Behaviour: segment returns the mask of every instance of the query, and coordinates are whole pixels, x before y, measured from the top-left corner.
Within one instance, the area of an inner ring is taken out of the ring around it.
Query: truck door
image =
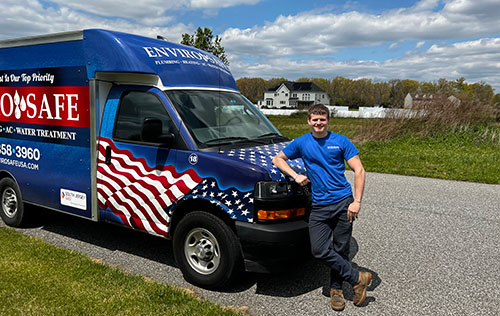
[[[97,189],[100,215],[102,220],[114,222],[155,235],[167,237],[169,229],[169,211],[173,203],[186,194],[202,180],[191,170],[177,172],[175,163],[177,151],[186,149],[186,145],[179,133],[179,129],[166,107],[168,101],[163,93],[159,89],[151,88],[118,86],[111,89],[104,111],[98,145]]]

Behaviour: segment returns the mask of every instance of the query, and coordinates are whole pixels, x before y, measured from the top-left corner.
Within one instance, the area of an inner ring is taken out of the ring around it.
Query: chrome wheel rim
[[[2,208],[5,215],[10,218],[14,218],[17,212],[18,207],[17,196],[15,192],[12,188],[8,187],[3,191],[2,196]]]
[[[200,274],[207,275],[216,271],[220,264],[220,249],[217,240],[210,231],[202,228],[195,228],[189,232],[185,241],[184,250],[186,258],[190,267]]]

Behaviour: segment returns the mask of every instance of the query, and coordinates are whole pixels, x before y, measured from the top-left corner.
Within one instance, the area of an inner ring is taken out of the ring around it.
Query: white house
[[[330,103],[330,99],[326,92],[324,91],[315,84],[311,82],[297,82],[283,81],[270,88],[265,92],[263,97],[258,102],[259,108],[267,108],[271,109],[276,108],[306,108],[318,103],[329,105]]]

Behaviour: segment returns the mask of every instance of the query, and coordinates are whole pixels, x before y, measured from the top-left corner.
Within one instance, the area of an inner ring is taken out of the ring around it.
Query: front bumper
[[[289,267],[293,267],[297,261],[303,260],[309,257],[310,251],[308,224],[305,220],[296,220],[279,223],[254,223],[236,222],[236,232],[239,238],[242,247],[245,264],[245,269],[250,272],[272,272],[281,271]]]

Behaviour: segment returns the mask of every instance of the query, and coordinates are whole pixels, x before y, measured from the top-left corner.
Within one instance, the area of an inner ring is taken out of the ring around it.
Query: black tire
[[[3,178],[0,182],[0,215],[3,221],[8,225],[14,227],[18,227],[22,225],[24,218],[24,205],[19,187],[13,179],[9,178]]]
[[[185,279],[192,284],[209,289],[221,288],[229,284],[234,276],[241,271],[242,263],[241,248],[238,240],[234,232],[221,219],[214,215],[206,212],[196,211],[188,214],[182,219],[174,231],[173,242],[174,255]]]

